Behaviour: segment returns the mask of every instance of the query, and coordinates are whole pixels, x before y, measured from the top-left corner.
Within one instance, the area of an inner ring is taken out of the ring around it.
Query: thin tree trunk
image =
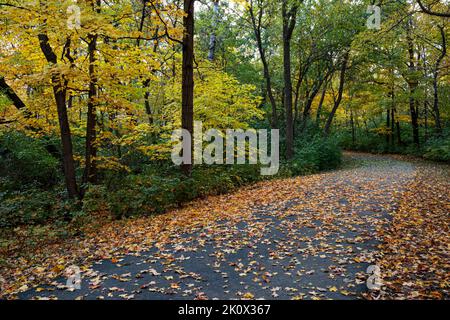
[[[411,121],[412,128],[413,134],[413,142],[419,147],[419,134],[418,115],[416,107],[416,102],[414,97],[418,83],[414,78],[413,74],[415,70],[414,57],[414,47],[413,42],[411,36],[411,19],[407,25],[407,38],[406,36],[407,41],[409,57],[409,69],[410,73],[408,81],[409,91],[409,102]]]
[[[388,131],[390,128],[390,120],[391,110],[389,109],[387,109],[386,114],[386,130]],[[390,134],[391,133],[387,132],[386,137],[386,143],[389,147],[390,138]]]
[[[144,25],[146,14],[147,16],[147,4],[148,0],[142,0],[143,8],[142,6],[141,18],[138,31],[139,30],[141,33],[143,30]],[[141,38],[139,36],[136,43],[138,48],[140,46],[140,42]]]
[[[394,145],[394,139],[395,123],[395,109],[393,108],[391,108],[391,123],[390,140],[392,145]]]
[[[148,78],[143,81],[143,88],[145,89],[144,98],[144,103],[150,126],[154,121],[153,112],[151,107],[150,98],[151,94],[149,90],[151,80],[152,79]],[[139,32],[143,32],[145,19],[148,15],[147,8],[147,4],[150,0],[142,0],[143,6],[141,13],[141,17],[139,27]],[[159,45],[159,41],[155,40],[153,47],[153,53],[157,51]],[[155,39],[159,33],[159,27],[156,27],[154,34]],[[136,46],[139,47],[140,45],[140,36],[137,40]],[[155,8],[159,5],[155,4]],[[153,73],[156,71],[152,70],[151,72]],[[173,78],[175,78],[175,74],[173,74]]]
[[[325,136],[329,135],[331,126],[333,119],[342,99],[343,92],[345,80],[345,76],[348,64],[349,56],[349,50],[344,53],[342,64],[341,66],[338,96],[334,104],[332,110],[328,118],[324,128],[324,132]]]
[[[324,78],[319,79],[319,80],[313,88],[310,94],[308,94],[308,98],[303,111],[302,120],[302,131],[306,128],[307,124],[308,119],[309,120],[312,104],[315,98],[319,92],[322,85],[328,76],[327,74]]]
[[[218,22],[219,16],[219,0],[214,0],[213,3],[213,8],[212,27],[212,31],[210,37],[209,47],[208,58],[209,61],[214,61],[215,57],[216,48],[217,42],[217,36],[216,34],[217,30],[216,30]]]
[[[322,94],[319,102],[317,111],[316,116],[316,125],[319,126],[321,114],[323,104],[326,94],[327,84],[329,83],[325,82],[322,92]]]
[[[395,121],[395,80],[393,80],[392,83],[390,92],[391,100],[390,112],[391,112],[391,122],[390,141],[393,146],[394,145],[394,141]],[[392,73],[393,73],[392,69],[391,72]]]
[[[309,68],[309,64],[303,67],[301,65],[301,61],[299,61],[299,73],[298,80],[295,87],[295,92],[294,107],[295,113],[294,122],[297,121],[298,117],[299,110],[298,105],[299,107],[300,93],[301,85]]]
[[[402,144],[401,133],[400,124],[398,120],[396,122],[397,135],[397,139],[398,145],[401,145]]]
[[[185,15],[183,18],[183,22],[185,30],[183,38],[182,53],[183,53],[182,66],[182,128],[186,130],[193,136],[193,102],[194,98],[193,94],[194,88],[193,67],[194,47],[194,0],[184,0],[184,9]],[[192,158],[193,152],[191,152],[191,163],[182,165],[182,170],[185,175],[190,175],[192,171]],[[192,142],[189,148],[193,148]]]
[[[293,156],[293,143],[294,135],[293,128],[292,99],[291,63],[291,40],[293,31],[295,27],[297,10],[297,6],[295,4],[292,8],[288,9],[288,0],[283,0],[282,7],[283,29],[283,56],[284,78],[284,104],[286,115],[286,158],[290,160]]]
[[[426,95],[423,102],[424,112],[424,132],[425,130],[424,137],[424,141],[426,142],[428,139],[428,103]]]
[[[438,84],[439,70],[441,62],[446,54],[446,39],[444,29],[442,26],[437,26],[439,27],[442,40],[442,49],[441,54],[438,58],[436,62],[433,74],[433,96],[434,94],[433,108],[436,126],[436,130],[438,135],[442,135],[442,128],[440,116],[439,105]]]
[[[153,124],[154,120],[153,117],[153,113],[151,108],[150,99],[150,92],[148,88],[149,88],[150,83],[150,79],[146,79],[143,83],[143,85],[146,90],[144,96],[144,103],[146,112],[148,117],[149,123],[149,124]]]
[[[356,137],[354,121],[353,109],[351,107],[350,110],[350,122],[351,126],[352,140],[352,145],[354,146],[356,142]]]
[[[272,128],[278,128],[278,116],[276,106],[276,102],[272,90],[272,85],[270,73],[265,51],[262,41],[261,30],[261,22],[263,14],[263,10],[261,7],[258,13],[258,17],[255,16],[254,11],[253,5],[253,1],[250,1],[249,12],[251,19],[257,45],[260,56],[261,61],[263,65],[263,72],[266,83],[266,89],[271,105],[272,110],[271,121]]]

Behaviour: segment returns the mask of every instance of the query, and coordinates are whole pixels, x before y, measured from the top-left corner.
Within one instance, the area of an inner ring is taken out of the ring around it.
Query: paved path
[[[173,236],[171,240],[142,252],[125,255],[119,259],[98,261],[84,272],[80,290],[68,290],[64,287],[66,278],[57,279],[52,285],[41,286],[20,295],[22,299],[54,298],[61,299],[277,299],[357,299],[366,291],[366,270],[373,260],[377,243],[376,229],[389,221],[389,216],[395,208],[397,198],[406,184],[413,179],[415,167],[410,163],[382,156],[350,154],[346,156],[347,164],[344,169],[313,176],[282,180],[285,190],[276,191],[272,185],[262,196],[265,201],[254,203],[245,219],[217,221],[200,230]]]

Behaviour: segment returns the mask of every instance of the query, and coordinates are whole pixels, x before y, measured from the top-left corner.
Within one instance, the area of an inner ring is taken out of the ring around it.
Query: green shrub
[[[5,177],[9,177],[11,181],[14,181],[18,187],[29,184],[37,183],[39,185],[53,185],[60,177],[59,161],[46,150],[46,143],[42,140],[34,139],[27,136],[22,133],[14,131],[10,131],[0,134],[0,176]]]
[[[118,218],[142,214],[153,214],[160,213],[197,198],[212,195],[226,193],[238,187],[260,179],[259,166],[249,165],[224,166],[194,167],[191,177],[185,177],[180,173],[178,168],[173,167],[164,176],[152,174],[130,175],[124,178],[120,184],[109,185],[108,191],[102,190],[89,191],[86,195],[88,201],[85,207],[93,207],[89,204],[93,198],[93,203],[106,203],[110,211]]]
[[[450,162],[450,136],[438,138],[428,141],[424,149],[423,157],[426,159],[436,161]]]
[[[314,173],[323,170],[327,170],[337,168],[341,163],[341,151],[335,139],[331,138],[324,138],[317,136],[307,140],[301,140],[296,146],[294,157],[287,165],[289,168],[289,172],[292,175],[301,175]]]
[[[14,227],[18,225],[25,225],[23,224],[33,225],[42,224],[55,219],[64,219],[72,209],[63,202],[55,190],[47,191],[43,191],[37,188],[31,188],[23,191],[0,192],[0,228]]]
[[[2,146],[2,169],[8,174],[1,178],[0,193],[0,226],[11,227],[22,224],[38,224],[53,221],[72,219],[81,221],[99,211],[111,212],[113,218],[121,218],[130,216],[161,213],[197,198],[230,192],[236,188],[259,180],[312,173],[322,170],[336,168],[340,162],[341,154],[334,139],[324,139],[318,136],[298,142],[294,159],[283,164],[277,176],[261,176],[259,165],[229,165],[195,166],[190,177],[186,177],[169,161],[149,162],[134,158],[131,162],[134,168],[131,173],[103,171],[100,185],[89,185],[80,208],[66,200],[63,186],[48,188],[49,178],[56,179],[58,161],[47,152],[44,141],[32,139],[18,133],[9,133],[3,135],[0,139],[5,142]],[[26,185],[14,190],[14,184],[21,184],[26,181]],[[20,177],[14,174],[20,171]],[[61,185],[63,180],[59,175]]]

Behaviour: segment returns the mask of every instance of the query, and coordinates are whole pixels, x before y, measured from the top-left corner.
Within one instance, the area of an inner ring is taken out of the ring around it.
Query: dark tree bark
[[[183,18],[183,22],[185,30],[183,38],[182,51],[183,56],[182,61],[182,128],[186,130],[193,136],[193,103],[194,97],[193,93],[194,89],[193,66],[194,52],[194,4],[195,0],[184,0],[184,9],[185,15]],[[190,175],[192,171],[192,159],[193,152],[191,152],[191,164],[182,164],[182,170],[185,175]],[[190,148],[193,149],[193,143],[191,143]]]
[[[338,96],[335,102],[334,103],[332,110],[328,118],[324,128],[324,132],[325,136],[329,135],[331,126],[333,119],[342,99],[342,96],[344,87],[345,79],[345,75],[347,70],[349,57],[349,51],[345,51],[342,61],[340,73]]]
[[[401,133],[400,124],[398,120],[396,122],[397,139],[398,145],[401,145],[402,144]]]
[[[315,83],[311,91],[308,95],[307,97],[307,101],[304,108],[302,118],[302,132],[306,127],[307,123],[310,117],[310,115],[312,104],[320,89],[330,74],[328,73],[324,76],[319,76],[319,78]],[[323,94],[321,98],[321,99],[324,98]],[[323,103],[323,100],[320,102]]]
[[[263,8],[259,8],[256,18],[253,5],[253,1],[250,1],[249,12],[251,19],[256,41],[261,61],[263,65],[263,70],[264,76],[266,83],[266,89],[271,105],[272,110],[271,121],[272,128],[278,128],[278,116],[276,106],[276,102],[272,90],[272,85],[270,73],[266,55],[265,49],[262,42],[262,37],[261,32],[262,26]]]
[[[422,11],[423,12],[430,15],[442,17],[450,17],[450,12],[445,13],[441,12],[432,11],[431,9],[426,7],[422,2],[421,0],[417,0],[418,3]]]
[[[324,84],[320,100],[318,106],[316,116],[316,125],[319,126],[321,114],[322,108],[326,94],[326,90],[327,88],[328,82],[324,82],[326,83]]]
[[[394,145],[394,140],[395,122],[395,106],[391,107],[391,127],[390,136],[391,144]]]
[[[295,112],[294,123],[298,118],[298,108],[300,97],[300,89],[304,79],[305,79],[307,73],[311,64],[311,60],[312,56],[309,56],[306,60],[306,62],[302,64],[300,60],[299,63],[298,79],[295,86],[295,91],[294,108]]]
[[[148,116],[149,124],[153,124],[154,122],[153,112],[151,107],[150,98],[151,95],[149,89],[151,81],[151,78],[146,78],[143,82],[143,88],[145,89],[144,98],[144,102],[145,110]],[[141,17],[138,30],[143,33],[144,28],[144,24],[145,20],[148,15],[147,5],[149,2],[149,0],[142,0],[142,6]],[[159,27],[157,27],[155,31],[153,36],[156,40],[154,41],[153,50],[156,53],[159,46],[159,40],[156,38],[158,37]],[[139,47],[141,38],[139,37],[136,42],[136,46]],[[159,5],[155,4],[153,9],[157,10]],[[155,73],[155,70],[152,69],[151,73]]]
[[[141,17],[139,25],[139,31],[142,32],[144,27],[145,18],[147,15],[147,6],[148,0],[142,0],[142,6]],[[137,47],[141,46],[140,45],[141,37],[138,37],[137,41],[136,42]]]
[[[350,110],[350,121],[351,127],[352,141],[352,145],[354,146],[356,142],[356,133],[354,121],[353,109],[351,107]]]
[[[283,33],[283,57],[284,79],[284,104],[286,115],[286,158],[290,160],[293,156],[293,143],[294,135],[292,107],[292,96],[291,63],[291,44],[292,34],[295,27],[297,11],[298,7],[295,5],[288,9],[288,0],[283,0],[282,5]]]
[[[386,129],[389,130],[390,128],[391,120],[390,118],[391,114],[391,110],[389,107],[386,112]],[[390,133],[387,133],[386,136],[386,143],[389,147],[390,139]]]
[[[89,83],[87,119],[85,149],[85,167],[83,175],[83,186],[87,183],[96,183],[96,167],[95,158],[97,155],[97,148],[95,143],[96,137],[96,124],[97,120],[95,100],[97,96],[97,77],[95,68],[97,44],[97,35],[92,34],[88,36],[89,40],[88,50],[89,54],[89,76],[90,80]]]
[[[97,168],[95,159],[97,155],[96,137],[97,137],[96,127],[97,123],[97,115],[96,104],[98,80],[96,68],[96,64],[97,60],[96,56],[98,36],[97,34],[92,33],[88,35],[89,72],[89,83],[87,119],[85,149],[85,167],[82,182],[84,186],[88,183],[97,183]],[[91,1],[92,10],[97,13],[100,13],[101,0]],[[84,187],[81,194],[84,195]]]
[[[153,118],[153,113],[151,108],[150,99],[150,92],[148,88],[149,88],[150,83],[150,79],[146,79],[143,83],[143,85],[146,90],[144,96],[144,103],[146,112],[148,117],[149,123],[149,124],[153,124],[154,119]]]
[[[71,198],[79,197],[78,189],[76,179],[75,167],[73,155],[73,149],[72,140],[66,105],[67,80],[65,80],[61,74],[54,74],[51,79],[56,104],[57,108],[63,155],[62,159],[63,163],[66,187],[68,192],[68,196]],[[55,65],[57,64],[57,57],[50,45],[48,36],[45,34],[39,34],[38,37],[41,49],[48,63]]]
[[[210,37],[209,47],[208,58],[209,61],[214,61],[217,43],[217,30],[216,30],[218,22],[219,16],[219,0],[213,0],[213,8],[212,27],[212,31]]]
[[[446,54],[446,39],[444,30],[443,26],[438,26],[441,35],[442,43],[441,42],[442,48],[441,53],[436,62],[433,74],[433,94],[434,98],[433,103],[433,108],[436,126],[436,130],[438,135],[442,135],[442,127],[441,123],[439,107],[438,84],[439,73],[440,65],[442,61]]]
[[[419,139],[418,111],[416,107],[416,103],[415,94],[418,83],[416,79],[414,74],[416,69],[414,59],[414,46],[413,41],[411,35],[411,18],[407,25],[407,33],[406,37],[407,41],[409,58],[409,62],[408,66],[410,74],[409,75],[407,81],[409,89],[409,102],[411,121],[412,128],[413,134],[413,141],[418,147],[420,142]]]
[[[12,102],[17,109],[22,110],[20,109],[25,109],[26,105],[25,104],[21,99],[14,91],[6,82],[4,77],[0,75],[0,91],[4,94],[5,94],[8,99]]]

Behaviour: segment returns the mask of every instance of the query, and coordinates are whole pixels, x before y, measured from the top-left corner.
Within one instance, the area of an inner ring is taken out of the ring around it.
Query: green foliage
[[[108,170],[102,170],[101,183],[97,185],[89,185],[80,208],[66,201],[62,185],[51,186],[53,180],[63,183],[58,174],[59,170],[58,162],[46,149],[46,140],[30,138],[18,132],[7,132],[1,136],[2,146],[2,169],[7,173],[1,180],[0,226],[8,228],[20,225],[35,225],[44,224],[52,221],[71,220],[81,221],[100,212],[110,213],[114,219],[140,215],[159,214],[197,198],[229,192],[241,186],[271,177],[263,177],[260,173],[260,167],[256,165],[233,165],[195,166],[190,178],[182,175],[178,167],[174,167],[170,161],[158,160],[149,161],[148,157],[134,157],[125,161],[132,168],[131,172]],[[276,177],[306,174],[337,167],[340,162],[340,152],[334,140],[316,137],[298,142],[295,157],[291,162],[284,164]],[[14,166],[22,171],[11,170]]]
[[[297,144],[294,157],[291,161],[286,164],[290,176],[291,175],[301,175],[315,173],[319,171],[338,168],[341,163],[341,151],[335,138],[323,138],[319,136],[315,136],[308,140],[304,139]]]
[[[428,160],[450,162],[450,135],[439,138],[431,139],[433,140],[428,141],[424,149],[423,157]]]
[[[86,195],[85,204],[85,209],[97,210],[99,203],[106,205],[116,218],[128,217],[136,215],[161,213],[196,198],[228,192],[239,186],[253,182],[260,179],[259,166],[241,165],[232,167],[226,166],[200,167],[194,169],[191,177],[185,177],[180,173],[178,168],[173,168],[165,174],[150,174],[129,175],[119,184],[111,185],[109,189],[96,187],[90,188]],[[147,169],[147,173],[153,171]]]
[[[0,135],[0,176],[4,177],[8,177],[13,181],[20,186],[32,183],[36,183],[39,185],[52,185],[60,175],[59,164],[58,160],[47,151],[45,141],[31,138],[17,131],[8,131]]]
[[[428,133],[428,138],[422,131],[420,137],[421,145],[418,147],[410,140],[404,138],[411,130],[411,126],[404,126],[401,132],[403,141],[400,145],[394,136],[394,142],[387,143],[386,135],[380,134],[373,130],[368,132],[360,130],[356,130],[356,138],[354,142],[350,133],[345,131],[341,131],[337,133],[339,144],[343,149],[356,151],[376,153],[390,153],[403,154],[421,157],[428,160],[446,162],[450,162],[450,133],[446,129],[441,136],[437,136],[432,133]]]
[[[58,193],[58,190],[49,190],[45,191],[30,185],[31,188],[21,191],[0,192],[0,228],[14,227],[20,225],[36,225],[65,219],[73,209],[69,204],[63,200],[62,193]]]
[[[343,149],[364,152],[383,153],[388,151],[386,144],[386,139],[383,135],[382,137],[373,133],[369,133],[357,132],[359,133],[354,142],[352,138],[351,133],[347,132],[338,132],[337,137],[339,144]]]

